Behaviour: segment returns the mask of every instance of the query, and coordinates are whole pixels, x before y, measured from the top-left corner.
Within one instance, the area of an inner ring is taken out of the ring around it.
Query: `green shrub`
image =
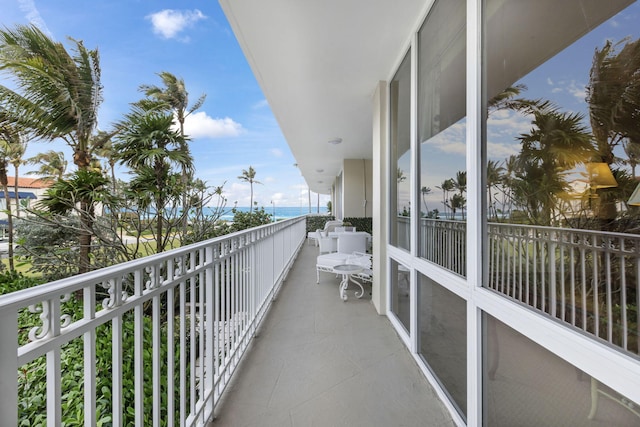
[[[318,229],[323,229],[326,222],[331,220],[335,220],[335,217],[331,215],[323,215],[321,216],[316,215],[312,216],[306,216],[306,228],[307,232],[314,231]]]
[[[362,231],[367,232],[371,234],[372,232],[372,217],[347,217],[343,219],[343,222],[347,222],[356,228],[357,231]]]
[[[273,216],[265,211],[264,207],[249,212],[241,211],[235,208],[231,209],[234,215],[233,219],[233,223],[231,226],[231,232],[235,232],[271,223],[273,220]]]

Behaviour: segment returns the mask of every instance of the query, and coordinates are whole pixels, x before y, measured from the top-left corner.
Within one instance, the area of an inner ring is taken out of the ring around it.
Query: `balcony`
[[[368,296],[340,301],[336,277],[324,273],[319,284],[315,283],[315,247],[305,245],[305,219],[297,218],[246,231],[0,297],[0,341],[17,344],[0,346],[0,385],[3,391],[0,413],[8,425],[17,425],[18,412],[30,407],[42,423],[58,425],[71,414],[87,425],[205,425],[215,415],[209,426],[244,425],[386,425],[404,424],[449,426],[463,423],[461,416],[451,415],[441,400],[447,392],[431,387],[426,378],[433,375],[413,358],[385,316],[378,316]],[[635,283],[627,282],[627,291],[615,285],[609,269],[597,275],[605,280],[586,290],[590,299],[572,298],[573,285],[592,283],[582,273],[598,259],[604,266],[640,263],[628,236],[609,236],[581,231],[502,225],[490,229],[492,266],[488,284],[496,292],[564,322],[627,353],[637,354],[635,317],[614,311],[616,297],[635,295]],[[539,419],[539,425],[561,425],[566,407],[586,418],[594,408],[591,391],[594,384],[587,375],[552,364],[534,374],[540,390],[521,389],[518,384],[531,381],[530,372],[505,362],[513,359],[534,366],[539,357],[535,347],[517,354],[507,346],[504,360],[488,368],[498,392],[522,395],[523,402],[543,396],[548,388],[576,384],[581,393],[568,395],[558,410],[541,414],[536,405],[518,409],[515,419]],[[431,230],[424,229],[432,241],[464,241],[464,225],[434,224]],[[433,259],[461,275],[465,251],[457,249],[445,258]],[[597,417],[618,416],[613,400],[599,399]],[[23,400],[30,387],[36,387],[39,377],[43,392],[41,399]],[[70,382],[83,383],[81,395],[70,395]],[[619,425],[633,425],[638,419],[627,413]],[[514,339],[498,328],[494,333],[503,342]],[[73,308],[81,305],[82,316],[70,317]],[[97,345],[105,335],[109,346]],[[424,251],[439,257],[447,254]]]
[[[231,425],[250,423],[280,425],[318,421],[356,423],[403,419],[413,425],[426,418],[438,421],[438,425],[453,425],[452,419],[385,317],[378,316],[368,297],[340,301],[335,277],[325,273],[320,284],[315,283],[316,248],[305,245],[305,218],[298,218],[238,233],[0,297],[0,340],[18,344],[2,346],[0,362],[0,384],[3,390],[0,412],[10,426],[27,410],[32,414],[31,424],[59,425],[71,419],[85,425],[205,425],[216,411],[218,424]],[[39,385],[43,394],[36,396],[28,390]],[[396,404],[380,407],[382,400],[396,400]],[[70,385],[81,382],[82,394]],[[254,350],[243,358],[246,349]],[[273,304],[273,313],[265,316]]]

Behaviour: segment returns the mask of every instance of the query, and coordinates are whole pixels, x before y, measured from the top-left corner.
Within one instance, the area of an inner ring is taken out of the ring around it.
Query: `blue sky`
[[[3,0],[0,25],[4,27],[34,23],[56,40],[66,43],[68,37],[83,41],[88,48],[98,48],[101,62],[104,101],[100,109],[99,128],[105,130],[129,111],[129,104],[143,97],[138,89],[141,84],[162,85],[157,73],[166,71],[184,79],[192,102],[202,94],[207,96],[204,106],[189,118],[185,126],[192,139],[190,147],[195,160],[196,176],[212,186],[223,185],[229,205],[249,206],[249,185],[240,182],[236,177],[251,165],[257,172],[256,179],[263,184],[254,186],[254,198],[261,206],[270,207],[272,201],[278,206],[308,206],[307,188],[286,142],[229,26],[216,0],[194,0],[175,2],[151,0],[100,0],[92,1],[70,0],[43,1],[29,0]],[[25,159],[46,150],[64,151],[71,164],[71,154],[63,142],[43,143],[34,141],[29,144]],[[119,178],[127,179],[126,170],[118,171]],[[326,206],[327,196],[321,196],[321,206]],[[311,199],[314,207],[317,200],[314,192]],[[34,167],[25,166],[21,169],[26,172]]]

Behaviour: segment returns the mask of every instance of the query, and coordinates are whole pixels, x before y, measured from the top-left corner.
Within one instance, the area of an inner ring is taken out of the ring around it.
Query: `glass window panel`
[[[486,158],[487,281],[484,285],[502,294],[567,323],[634,355],[640,354],[639,327],[637,312],[640,284],[637,266],[640,262],[640,209],[629,202],[637,181],[636,166],[640,160],[640,50],[639,3],[627,0],[595,1],[574,0],[557,1],[484,0],[484,53],[486,106],[485,139]]]
[[[390,182],[391,194],[391,204],[390,215],[391,227],[390,244],[403,249],[410,250],[410,184],[412,179],[411,174],[410,108],[411,104],[411,55],[408,51],[390,85],[390,131],[391,153],[391,170]]]
[[[418,303],[419,341],[419,353],[429,367],[449,394],[463,416],[466,416],[467,387],[466,350],[466,305],[465,301],[426,276],[419,274],[419,299]]]
[[[391,307],[392,311],[400,321],[408,333],[410,333],[410,307],[411,303],[410,292],[410,270],[406,267],[394,260],[390,260],[391,270],[390,274],[391,280]]]
[[[419,187],[420,213],[420,238],[419,255],[462,276],[466,276],[466,123],[465,116],[466,78],[466,2],[462,0],[440,0],[435,3],[419,32],[418,39],[418,135],[420,143],[420,182]]]
[[[484,425],[497,427],[505,426],[637,426],[640,421],[639,416],[628,409],[627,405],[635,406],[636,411],[640,407],[624,397],[609,389],[578,369],[492,317],[483,314],[485,351],[483,371],[484,403]],[[592,387],[597,391],[592,398]],[[604,393],[609,394],[612,398],[606,397]]]

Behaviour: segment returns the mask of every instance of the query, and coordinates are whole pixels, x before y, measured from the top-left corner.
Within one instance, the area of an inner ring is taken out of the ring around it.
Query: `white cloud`
[[[237,136],[245,131],[241,124],[228,117],[222,118],[213,118],[209,116],[204,112],[198,112],[190,115],[185,119],[185,133],[193,138],[211,138],[232,137]]]
[[[507,158],[512,155],[517,155],[520,151],[520,144],[508,144],[487,142],[487,152],[490,158]]]
[[[275,202],[275,203],[280,202],[284,200],[288,200],[285,194],[280,192],[279,192],[272,194],[271,200]]]
[[[270,150],[271,154],[275,157],[281,158],[284,154],[283,151],[277,148],[274,148]]]
[[[267,107],[269,107],[268,101],[265,99],[262,100],[256,103],[251,107],[254,109],[261,109]]]
[[[466,137],[465,133],[466,131],[466,124],[460,122],[453,125],[431,138],[426,143],[440,150],[440,151],[448,153],[466,155],[466,145],[465,141]]]
[[[580,84],[575,82],[576,81],[572,81],[567,90],[570,94],[574,96],[578,101],[585,101],[586,97],[586,88],[584,84]]]
[[[554,84],[551,78],[549,76],[547,79],[548,86],[549,85],[553,86]]]
[[[24,12],[26,17],[29,21],[29,22],[37,27],[47,35],[52,36],[44,20],[40,14],[33,0],[18,0],[20,10]]]
[[[147,16],[146,18],[150,20],[152,24],[154,33],[157,34],[166,39],[174,38],[187,27],[190,27],[199,20],[206,19],[206,17],[200,10],[196,9],[192,11],[181,11],[169,9],[166,9]]]

